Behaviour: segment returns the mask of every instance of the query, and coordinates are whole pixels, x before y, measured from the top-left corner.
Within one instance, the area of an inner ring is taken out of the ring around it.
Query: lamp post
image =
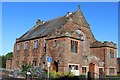
[[[49,80],[49,72],[50,62],[47,62],[48,70],[48,80]]]

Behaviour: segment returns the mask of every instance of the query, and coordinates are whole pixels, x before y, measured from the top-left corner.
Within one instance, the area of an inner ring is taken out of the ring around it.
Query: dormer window
[[[20,50],[20,44],[17,44],[17,50]]]
[[[28,42],[25,42],[25,44],[24,49],[28,49]]]
[[[38,40],[35,40],[34,43],[34,49],[38,48]]]

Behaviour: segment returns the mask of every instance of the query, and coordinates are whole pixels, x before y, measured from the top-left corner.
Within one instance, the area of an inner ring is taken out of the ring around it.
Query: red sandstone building
[[[74,72],[75,75],[87,75],[87,73],[88,71],[93,72],[96,77],[99,77],[99,74],[103,73],[106,75],[116,75],[117,62],[116,55],[116,44],[112,42],[104,41],[106,42],[101,42],[95,39],[95,38],[91,31],[90,26],[87,22],[80,9],[79,9],[75,12],[69,12],[65,15],[61,17],[56,18],[45,22],[39,20],[37,21],[35,26],[28,31],[19,38],[17,38],[15,43],[14,46],[14,52],[12,62],[12,69],[18,68],[19,69],[22,64],[25,63],[35,66],[45,66],[46,62],[46,55],[49,56],[51,56],[53,59],[50,68],[50,70],[53,70],[65,72],[71,71]]]

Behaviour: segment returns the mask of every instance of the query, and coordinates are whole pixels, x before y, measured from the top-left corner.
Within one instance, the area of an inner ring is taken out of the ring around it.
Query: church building
[[[23,64],[29,64],[38,67],[40,66],[47,67],[46,57],[52,57],[52,63],[51,61],[50,71],[54,70],[57,72],[67,72],[71,71],[72,72],[76,75],[87,75],[88,71],[89,72],[93,73],[95,77],[99,77],[100,74],[109,75],[116,75],[117,73],[117,63],[116,52],[117,48],[115,43],[106,41],[102,42],[95,39],[95,37],[92,32],[90,28],[90,26],[86,20],[80,8],[78,8],[78,10],[74,12],[68,12],[66,15],[52,19],[48,21],[42,21],[38,19],[36,22],[36,25],[33,27],[20,37],[16,39],[16,41],[14,45],[14,51],[13,55],[11,68],[14,69],[20,69],[20,66]]]

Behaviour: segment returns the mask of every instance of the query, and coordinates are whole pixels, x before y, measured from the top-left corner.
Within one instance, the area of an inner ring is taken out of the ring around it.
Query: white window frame
[[[111,74],[115,74],[115,67],[109,67],[109,72],[110,76]],[[110,73],[110,69],[114,69],[114,72],[112,73]]]
[[[87,67],[86,66],[82,66],[82,74],[86,74],[87,72]],[[83,71],[83,67],[84,68],[86,69],[84,73]]]

